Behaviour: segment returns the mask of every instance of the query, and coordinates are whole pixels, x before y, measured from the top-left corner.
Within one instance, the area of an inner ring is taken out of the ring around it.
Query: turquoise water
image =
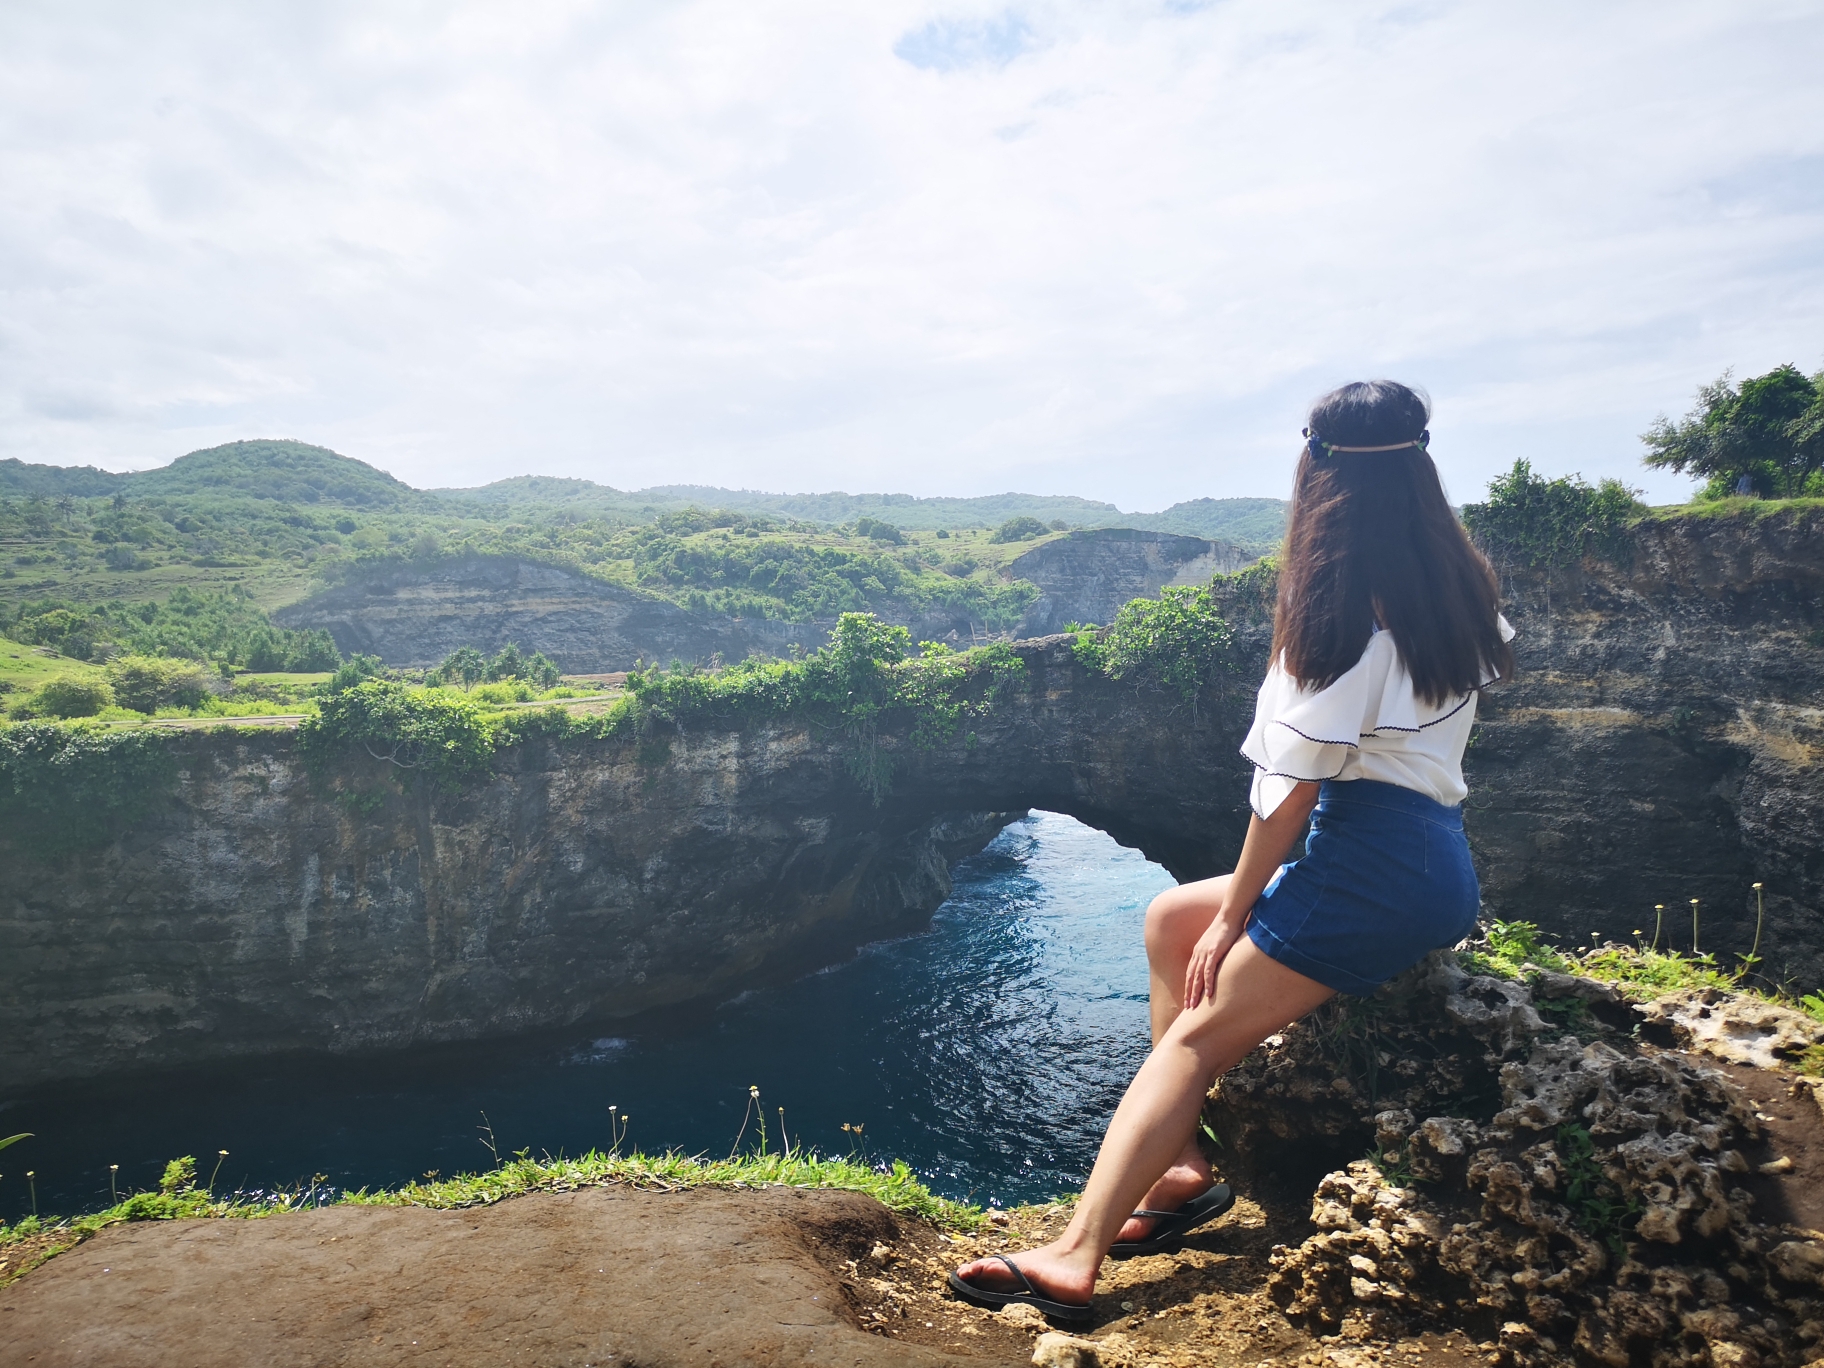
[[[904,1158],[940,1193],[982,1201],[1025,1201],[1080,1187],[1117,1099],[1147,1050],[1143,912],[1150,898],[1173,883],[1162,869],[1067,816],[1034,812],[955,870],[955,891],[924,934],[865,947],[854,959],[789,984],[751,991],[717,1005],[601,1030],[405,1052],[368,1059],[273,1060],[20,1099],[0,1108],[0,1134],[32,1130],[36,1137],[0,1155],[0,1210],[15,1217],[30,1208],[22,1171],[36,1169],[40,1209],[68,1212],[107,1204],[109,1163],[119,1163],[121,1188],[151,1186],[168,1157],[194,1153],[206,1175],[219,1149],[230,1150],[217,1186],[256,1190],[321,1177],[330,1187],[391,1186],[433,1169],[448,1174],[488,1166],[485,1124],[500,1152],[577,1153],[608,1142],[610,1104],[630,1117],[633,1145],[727,1154],[753,1085],[759,1086],[775,1136],[780,1105],[793,1139],[833,1154],[853,1148],[842,1123],[860,1124],[869,1158]]]

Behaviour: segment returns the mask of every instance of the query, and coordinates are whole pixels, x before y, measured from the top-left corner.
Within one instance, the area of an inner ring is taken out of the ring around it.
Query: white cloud
[[[8,5],[0,25],[0,455],[137,468],[234,436],[296,435],[372,461],[417,484],[471,483],[525,471],[584,475],[623,486],[681,480],[772,488],[1080,492],[1141,509],[1204,494],[1283,493],[1303,401],[1341,379],[1387,373],[1427,385],[1438,404],[1435,447],[1457,498],[1521,454],[1548,470],[1620,475],[1671,498],[1686,484],[1639,471],[1637,433],[1721,370],[1824,365],[1823,3],[1365,4],[1232,0],[1214,5],[685,4],[673,5]]]

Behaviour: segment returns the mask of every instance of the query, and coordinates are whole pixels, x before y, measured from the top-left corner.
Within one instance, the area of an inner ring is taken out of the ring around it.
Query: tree
[[[1715,383],[1699,387],[1696,406],[1678,424],[1661,415],[1641,438],[1648,448],[1645,465],[1708,477],[1707,496],[1731,493],[1745,475],[1759,494],[1790,497],[1804,492],[1808,479],[1824,465],[1824,373],[1809,379],[1790,363],[1734,386],[1727,371]]]
[[[523,674],[525,662],[519,648],[515,643],[509,642],[500,651],[487,665],[486,674],[487,681],[494,682],[520,678]]]
[[[1010,519],[1001,525],[988,540],[998,544],[1026,540],[1045,535],[1048,530],[1045,524],[1032,516],[1022,515]]]
[[[449,655],[434,673],[441,683],[459,683],[466,692],[487,675],[488,665],[486,658],[475,647],[465,646]]]
[[[866,537],[872,540],[894,544],[903,544],[905,539],[900,529],[892,524],[863,515],[855,524],[857,535]]]
[[[100,680],[61,677],[46,682],[27,702],[32,712],[66,719],[93,716],[115,701],[108,685]]]

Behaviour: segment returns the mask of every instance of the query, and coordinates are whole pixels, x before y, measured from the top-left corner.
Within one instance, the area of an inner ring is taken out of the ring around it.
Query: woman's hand
[[[1242,934],[1246,918],[1234,916],[1225,908],[1211,923],[1194,948],[1187,966],[1182,1002],[1184,1010],[1194,1009],[1203,1001],[1213,1000],[1216,977],[1221,964]]]

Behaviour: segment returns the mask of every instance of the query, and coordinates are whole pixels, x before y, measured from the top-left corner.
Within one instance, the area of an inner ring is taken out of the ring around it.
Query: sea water
[[[1113,1108],[1148,1048],[1143,910],[1173,880],[1159,867],[1067,816],[1035,811],[954,870],[954,890],[925,933],[866,946],[853,959],[798,980],[611,1028],[351,1058],[274,1059],[38,1094],[0,1106],[0,1135],[31,1130],[35,1137],[0,1154],[0,1212],[14,1218],[31,1209],[23,1171],[35,1170],[40,1211],[68,1213],[107,1205],[112,1163],[120,1191],[153,1186],[166,1159],[194,1154],[206,1179],[224,1151],[216,1191],[316,1184],[322,1190],[392,1186],[433,1171],[446,1175],[490,1167],[495,1154],[574,1155],[609,1144],[616,1118],[627,1117],[625,1147],[723,1155],[758,1141],[750,1090],[758,1087],[770,1146],[781,1136],[824,1153],[904,1160],[938,1193],[983,1202],[1031,1201],[1081,1187]]]

